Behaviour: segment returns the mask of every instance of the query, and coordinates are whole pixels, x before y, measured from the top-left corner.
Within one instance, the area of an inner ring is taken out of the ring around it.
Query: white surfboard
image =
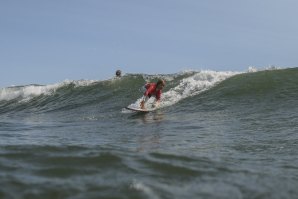
[[[129,107],[125,107],[126,109],[131,110],[137,112],[142,112],[146,113],[156,110],[154,109],[144,109],[133,107],[127,106]]]

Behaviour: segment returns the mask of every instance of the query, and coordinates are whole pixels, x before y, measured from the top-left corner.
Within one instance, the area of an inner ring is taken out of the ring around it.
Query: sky
[[[79,80],[83,79],[96,80],[103,80],[113,77],[118,68],[124,73],[170,74],[188,70],[245,71],[251,66],[262,67],[273,65],[283,67],[298,67],[298,22],[298,0],[50,0],[0,0],[0,88],[16,85],[39,84],[43,85],[61,82],[65,80]]]

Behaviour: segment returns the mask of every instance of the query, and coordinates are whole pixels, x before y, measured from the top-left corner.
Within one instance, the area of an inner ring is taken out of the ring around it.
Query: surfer
[[[117,70],[115,74],[117,75],[115,76],[120,78],[121,76],[121,70]]]
[[[141,109],[145,109],[145,104],[149,99],[151,96],[155,96],[156,100],[154,105],[152,106],[155,108],[156,108],[160,105],[159,104],[161,96],[162,89],[163,89],[165,85],[165,81],[161,79],[160,79],[156,82],[158,83],[147,83],[144,87],[146,90],[144,94],[143,98],[140,104]]]

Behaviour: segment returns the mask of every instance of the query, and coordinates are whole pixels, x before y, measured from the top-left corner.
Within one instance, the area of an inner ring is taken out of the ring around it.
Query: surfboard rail
[[[146,113],[156,110],[154,109],[144,109],[132,107],[127,106],[126,108],[125,106],[126,109],[137,112],[142,112]]]

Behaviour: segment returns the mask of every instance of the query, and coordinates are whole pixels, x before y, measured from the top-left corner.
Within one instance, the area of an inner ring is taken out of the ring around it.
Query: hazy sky
[[[204,69],[223,71],[246,71],[249,66],[264,67],[271,65],[287,67],[296,67],[298,62],[298,0],[292,0],[0,0],[0,67],[1,71],[0,88],[13,85],[58,83],[66,79],[72,80],[87,79],[97,80],[106,79],[113,77],[116,69],[120,69],[125,73],[147,73],[151,74],[168,73],[174,73],[189,69],[197,70]]]

